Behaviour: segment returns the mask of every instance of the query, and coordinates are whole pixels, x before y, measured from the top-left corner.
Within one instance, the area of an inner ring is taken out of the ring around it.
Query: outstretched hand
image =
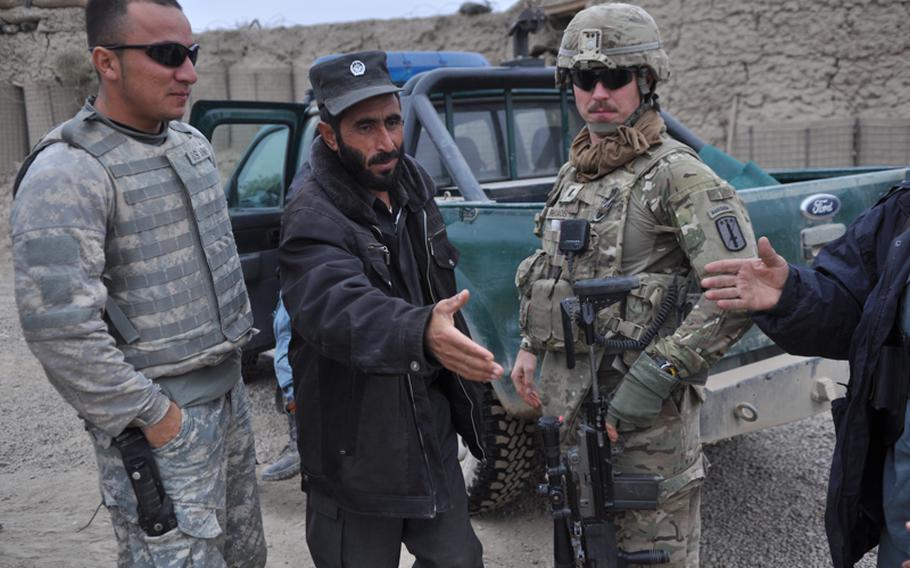
[[[503,373],[503,368],[495,362],[493,354],[488,350],[472,340],[455,327],[454,316],[468,301],[469,293],[466,289],[453,296],[440,301],[434,306],[430,321],[425,332],[425,346],[444,367],[468,380],[486,382],[499,379]]]
[[[767,237],[761,237],[758,242],[758,250],[759,258],[743,259],[728,259],[711,262],[705,266],[705,272],[720,274],[704,278],[701,282],[702,287],[706,289],[705,298],[716,302],[720,309],[761,311],[773,308],[777,305],[789,272],[789,267],[785,259],[775,251]]]

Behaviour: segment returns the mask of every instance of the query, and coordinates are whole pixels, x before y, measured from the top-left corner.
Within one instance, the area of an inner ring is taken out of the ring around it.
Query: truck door
[[[202,132],[212,143],[223,183],[234,234],[254,315],[254,324],[260,331],[244,349],[244,362],[251,363],[260,352],[273,347],[272,316],[278,297],[277,258],[281,220],[287,188],[303,161],[304,151],[303,134],[306,129],[308,104],[223,101],[199,101],[192,108],[190,123]]]

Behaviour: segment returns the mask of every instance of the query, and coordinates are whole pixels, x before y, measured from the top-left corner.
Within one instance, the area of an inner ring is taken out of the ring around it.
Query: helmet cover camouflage
[[[611,3],[592,6],[577,13],[565,29],[557,58],[557,70],[576,68],[585,69],[601,66],[612,67],[648,67],[658,82],[667,80],[670,76],[669,59],[663,48],[657,24],[651,16],[641,7],[623,3]]]

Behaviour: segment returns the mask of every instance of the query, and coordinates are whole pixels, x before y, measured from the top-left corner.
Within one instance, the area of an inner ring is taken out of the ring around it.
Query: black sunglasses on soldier
[[[592,91],[595,87],[596,83],[601,83],[606,89],[613,90],[623,87],[629,83],[635,78],[636,72],[634,68],[612,68],[602,67],[600,68],[584,70],[576,69],[571,69],[569,73],[573,84],[584,91]]]
[[[136,49],[142,49],[151,59],[164,66],[174,68],[180,67],[188,57],[195,66],[197,59],[200,45],[194,43],[188,47],[176,42],[164,42],[166,43],[146,44],[119,44],[105,45],[97,46],[111,50]]]

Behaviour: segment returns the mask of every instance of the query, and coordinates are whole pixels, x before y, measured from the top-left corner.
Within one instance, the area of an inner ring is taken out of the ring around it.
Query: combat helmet
[[[642,101],[641,105],[628,122],[634,122],[646,108],[657,108],[657,97],[654,86],[670,77],[669,58],[664,50],[656,22],[642,7],[623,3],[610,3],[591,6],[577,13],[564,31],[557,59],[556,81],[558,86],[569,86],[569,69],[589,69],[601,66],[612,68],[624,67],[638,69],[637,82]],[[650,71],[654,83],[650,85],[646,69]]]

